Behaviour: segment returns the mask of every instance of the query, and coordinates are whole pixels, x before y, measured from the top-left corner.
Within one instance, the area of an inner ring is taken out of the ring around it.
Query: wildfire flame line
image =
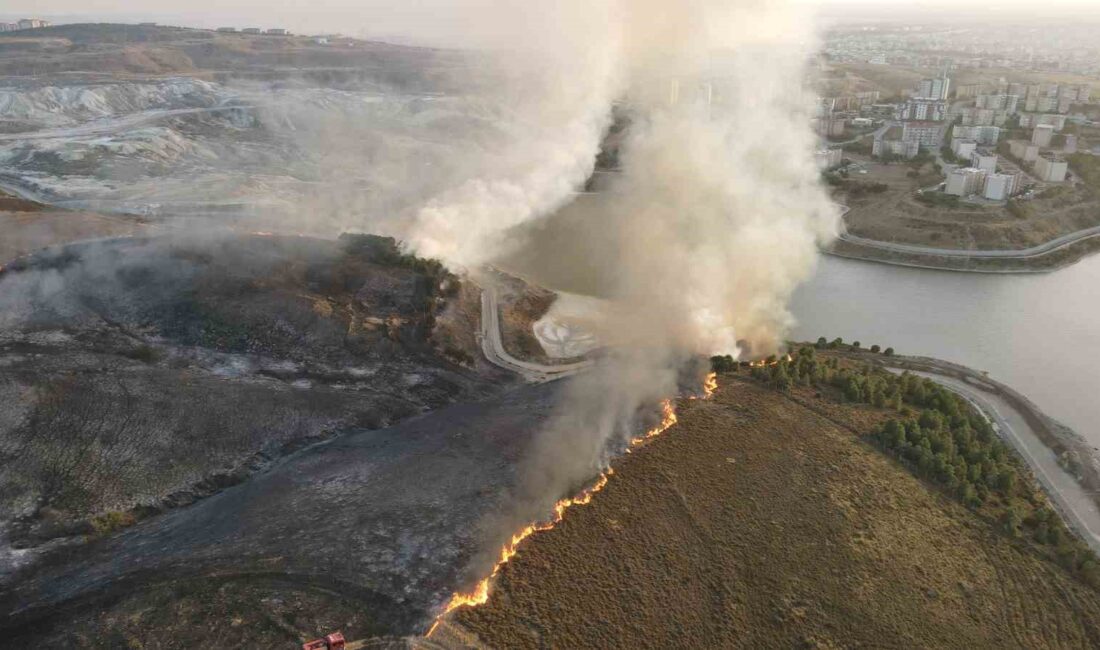
[[[572,497],[561,499],[554,504],[552,517],[545,521],[531,523],[512,535],[511,539],[501,547],[498,559],[488,576],[479,581],[471,591],[454,593],[425,636],[431,636],[445,616],[457,608],[465,606],[478,606],[487,602],[490,594],[490,584],[503,568],[516,554],[521,543],[533,534],[551,529],[562,521],[568,508],[578,505],[588,505],[593,499],[595,494],[605,487],[615,472],[609,467],[596,480],[593,484]],[[642,435],[631,439],[629,447],[634,448],[659,435],[677,423],[677,416],[671,399],[666,399],[661,402],[662,418],[659,424]],[[718,386],[716,372],[707,375],[704,381],[702,399],[710,398]]]
[[[780,361],[785,361],[789,363],[794,360],[790,354],[786,354],[783,358],[770,361],[764,359],[748,362],[748,366],[753,368],[764,367],[770,367],[778,365]]]

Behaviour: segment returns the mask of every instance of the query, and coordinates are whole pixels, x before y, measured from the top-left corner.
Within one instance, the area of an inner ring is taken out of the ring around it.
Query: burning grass
[[[755,381],[732,374],[710,400],[681,401],[675,435],[659,437],[617,463],[614,478],[594,501],[550,530],[531,539],[494,577],[492,597],[482,606],[456,610],[450,618],[493,648],[693,647],[1095,647],[1100,641],[1100,596],[1028,546],[999,532],[994,525],[916,478],[866,441],[878,418],[862,417],[871,406],[839,403],[822,415]]]
[[[574,496],[561,499],[555,503],[552,514],[548,520],[529,524],[512,535],[511,539],[501,547],[499,557],[489,575],[479,581],[471,591],[454,593],[439,616],[428,631],[427,636],[432,636],[442,620],[458,608],[481,606],[489,601],[491,585],[503,568],[518,552],[520,545],[535,533],[551,530],[563,520],[567,511],[574,506],[590,504],[597,493],[604,489],[615,472],[609,467],[590,485]],[[659,424],[631,440],[627,452],[631,451],[663,433],[677,423],[676,411],[672,399],[666,399],[661,402],[661,419]],[[717,388],[717,374],[712,372],[704,378],[702,399],[710,398]]]

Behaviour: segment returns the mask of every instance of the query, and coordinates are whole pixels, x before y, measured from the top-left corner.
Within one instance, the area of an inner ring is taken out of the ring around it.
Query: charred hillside
[[[239,482],[295,450],[353,429],[377,429],[457,401],[490,395],[502,377],[490,369],[459,365],[452,334],[454,314],[469,314],[470,308],[459,303],[473,297],[437,264],[403,255],[390,238],[346,237],[339,241],[250,236],[208,239],[132,239],[74,245],[23,258],[0,274],[0,515],[7,547],[45,549],[60,544],[77,544],[166,509],[186,504]],[[447,333],[450,358],[438,350],[437,331]]]

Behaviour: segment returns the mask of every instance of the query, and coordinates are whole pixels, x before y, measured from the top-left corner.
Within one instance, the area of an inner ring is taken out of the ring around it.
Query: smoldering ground
[[[415,102],[429,114],[438,141],[423,149],[384,135],[385,124],[360,128],[352,118],[329,116],[323,106],[308,108],[314,127],[297,133],[298,147],[317,154],[323,174],[348,178],[348,193],[331,183],[325,193],[296,197],[285,229],[334,234],[345,229],[398,234],[420,255],[438,257],[455,269],[495,260],[522,267],[532,279],[573,277],[577,285],[608,299],[599,329],[615,333],[616,351],[594,370],[549,396],[540,393],[539,409],[552,409],[547,418],[503,420],[540,427],[533,443],[499,461],[512,489],[509,501],[480,502],[473,488],[460,493],[468,507],[455,519],[433,498],[424,500],[422,518],[387,509],[404,501],[401,493],[382,506],[392,521],[411,520],[424,532],[456,520],[470,529],[451,533],[492,552],[512,533],[509,526],[546,517],[549,504],[590,481],[629,436],[644,430],[658,400],[678,393],[682,369],[701,355],[736,352],[736,340],[749,340],[756,350],[777,345],[792,322],[785,306],[793,289],[812,272],[817,248],[836,228],[836,215],[818,184],[810,153],[815,144],[801,87],[813,33],[806,23],[775,3],[663,2],[635,0],[541,3],[514,1],[469,9],[493,83],[471,67],[448,71],[456,77],[475,80],[461,97]],[[379,558],[411,540],[418,553],[416,572],[392,571],[389,556],[358,573],[363,582],[384,581],[389,594],[412,594],[419,611],[440,603],[469,549],[419,547],[414,530],[392,524]],[[233,502],[232,512],[249,512],[250,504],[278,501],[259,492],[271,481],[229,493],[220,502],[132,531],[149,568],[163,564],[152,549],[167,531],[186,530],[190,545],[180,556],[213,547],[193,523],[219,520],[244,557],[258,534],[226,522],[217,503]],[[586,220],[570,219],[569,212],[592,169],[615,105],[631,116],[621,144],[619,172]],[[434,448],[428,435],[415,452],[428,458],[430,449],[461,457],[476,426]],[[303,526],[274,517],[268,524],[290,539]],[[435,111],[440,104],[465,106],[461,119],[445,118]],[[330,558],[311,553],[310,567],[329,564],[343,551],[332,546]],[[378,521],[364,518],[354,541],[369,537]],[[341,476],[350,484],[364,469],[344,464]],[[311,492],[324,489],[307,476],[294,478]],[[375,437],[360,436],[367,464]],[[402,455],[403,469],[416,471],[413,457]],[[475,526],[473,513],[494,510]],[[491,476],[483,481],[492,490],[501,485]],[[28,588],[53,590],[46,580]],[[474,474],[478,468],[472,461],[461,467]],[[45,607],[58,595],[42,596]]]

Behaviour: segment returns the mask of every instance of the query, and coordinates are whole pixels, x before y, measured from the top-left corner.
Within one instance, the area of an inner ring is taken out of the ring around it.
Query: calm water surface
[[[799,322],[793,333],[796,340],[815,340],[820,336],[894,347],[899,353],[932,356],[990,372],[990,376],[1019,390],[1046,411],[1100,447],[1100,256],[1092,256],[1073,266],[1051,274],[1029,275],[989,275],[920,270],[828,257],[821,260],[816,277],[797,291],[791,308]]]

